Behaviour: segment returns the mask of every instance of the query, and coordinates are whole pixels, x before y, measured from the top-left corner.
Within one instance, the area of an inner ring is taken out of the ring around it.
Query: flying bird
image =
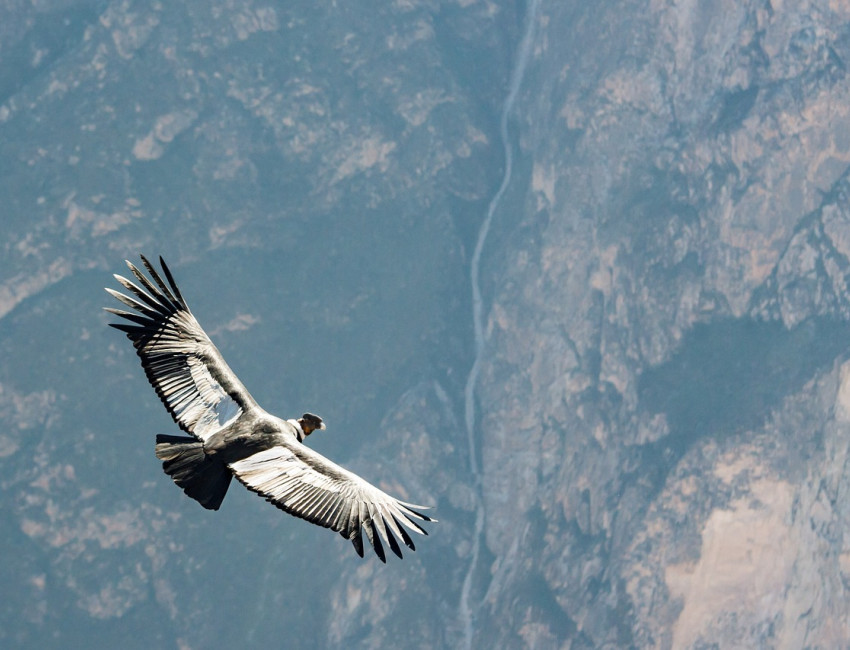
[[[207,509],[218,510],[233,477],[285,512],[336,532],[352,542],[357,553],[363,558],[362,530],[382,562],[386,562],[382,539],[399,559],[403,555],[396,536],[412,551],[416,547],[405,528],[427,536],[427,532],[413,520],[436,521],[419,511],[427,508],[395,499],[357,475],[336,464],[302,443],[312,432],[326,428],[321,418],[307,412],[297,419],[282,420],[261,408],[230,368],[190,310],[162,256],[159,261],[168,284],[144,256],[140,257],[150,279],[129,261],[125,261],[138,284],[119,275],[113,276],[132,296],[106,287],[107,292],[133,311],[104,308],[125,321],[109,324],[127,335],[135,347],[148,380],[178,426],[191,436],[157,435],[155,453],[163,463],[163,469],[184,492]]]

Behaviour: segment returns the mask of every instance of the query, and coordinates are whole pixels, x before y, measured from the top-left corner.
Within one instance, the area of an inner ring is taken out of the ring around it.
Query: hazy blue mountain
[[[832,2],[440,2],[348,3],[49,1],[0,3],[0,192],[4,233],[0,263],[0,645],[7,647],[175,648],[282,647],[564,648],[837,647],[847,646],[850,579],[850,180],[850,10]],[[165,256],[195,314],[249,390],[267,410],[285,417],[318,412],[329,429],[310,437],[309,445],[403,499],[433,504],[438,522],[403,561],[360,559],[341,537],[287,516],[243,489],[232,489],[219,512],[205,511],[172,484],[153,455],[154,435],[178,430],[148,385],[130,343],[107,324],[105,287],[139,253]]]

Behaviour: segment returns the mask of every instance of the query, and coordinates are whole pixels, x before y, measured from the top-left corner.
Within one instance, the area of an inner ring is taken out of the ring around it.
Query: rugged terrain
[[[850,573],[850,179],[850,5],[842,2],[527,2],[263,3],[48,2],[0,2],[0,179],[4,232],[0,260],[0,575],[0,645],[11,647],[462,647],[539,648],[840,647],[847,644]],[[311,445],[404,499],[435,504],[439,522],[402,563],[357,558],[347,541],[278,512],[244,490],[233,490],[218,513],[205,512],[169,483],[153,455],[153,436],[175,428],[149,388],[128,342],[106,327],[104,286],[136,252],[165,255],[198,318],[261,405],[283,416],[317,411],[330,427]],[[473,283],[480,291],[481,322],[473,322]]]

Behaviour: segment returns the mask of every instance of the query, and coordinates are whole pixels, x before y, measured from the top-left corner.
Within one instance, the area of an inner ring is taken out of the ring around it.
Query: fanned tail
[[[187,437],[166,435],[157,435],[155,452],[157,457],[163,461],[163,469],[186,494],[197,501],[205,508],[215,510],[219,509],[232,479],[232,473],[220,461],[212,459],[204,453],[202,442]]]

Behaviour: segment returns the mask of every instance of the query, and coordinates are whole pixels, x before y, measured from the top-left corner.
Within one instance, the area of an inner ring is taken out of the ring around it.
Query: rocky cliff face
[[[261,3],[5,3],[0,28],[0,178],[5,239],[0,257],[0,550],[0,578],[12,596],[0,613],[2,645],[201,648],[232,645],[409,647],[841,647],[850,636],[845,617],[849,582],[850,297],[850,97],[850,8],[836,2],[530,2],[525,4],[483,2],[319,5]],[[234,489],[220,513],[206,513],[170,485],[152,455],[152,434],[172,429],[125,341],[105,329],[100,288],[135,251],[166,254],[194,310],[245,384],[266,408],[283,415],[319,411],[331,430],[312,445],[405,499],[435,503],[440,521],[405,562],[360,561],[347,544]],[[470,280],[479,238],[482,330],[473,328]],[[473,427],[464,402],[464,386],[472,390]]]
[[[513,643],[619,647],[837,646],[849,633],[841,613],[846,606],[847,552],[845,418],[847,315],[847,165],[850,149],[846,75],[848,7],[815,4],[654,2],[586,6],[571,12],[543,3],[537,45],[516,117],[526,174],[517,183],[514,206],[522,208],[511,244],[487,258],[493,282],[486,367],[480,384],[483,497],[488,515],[487,546],[495,557],[489,582],[481,581],[488,640],[509,648]]]

